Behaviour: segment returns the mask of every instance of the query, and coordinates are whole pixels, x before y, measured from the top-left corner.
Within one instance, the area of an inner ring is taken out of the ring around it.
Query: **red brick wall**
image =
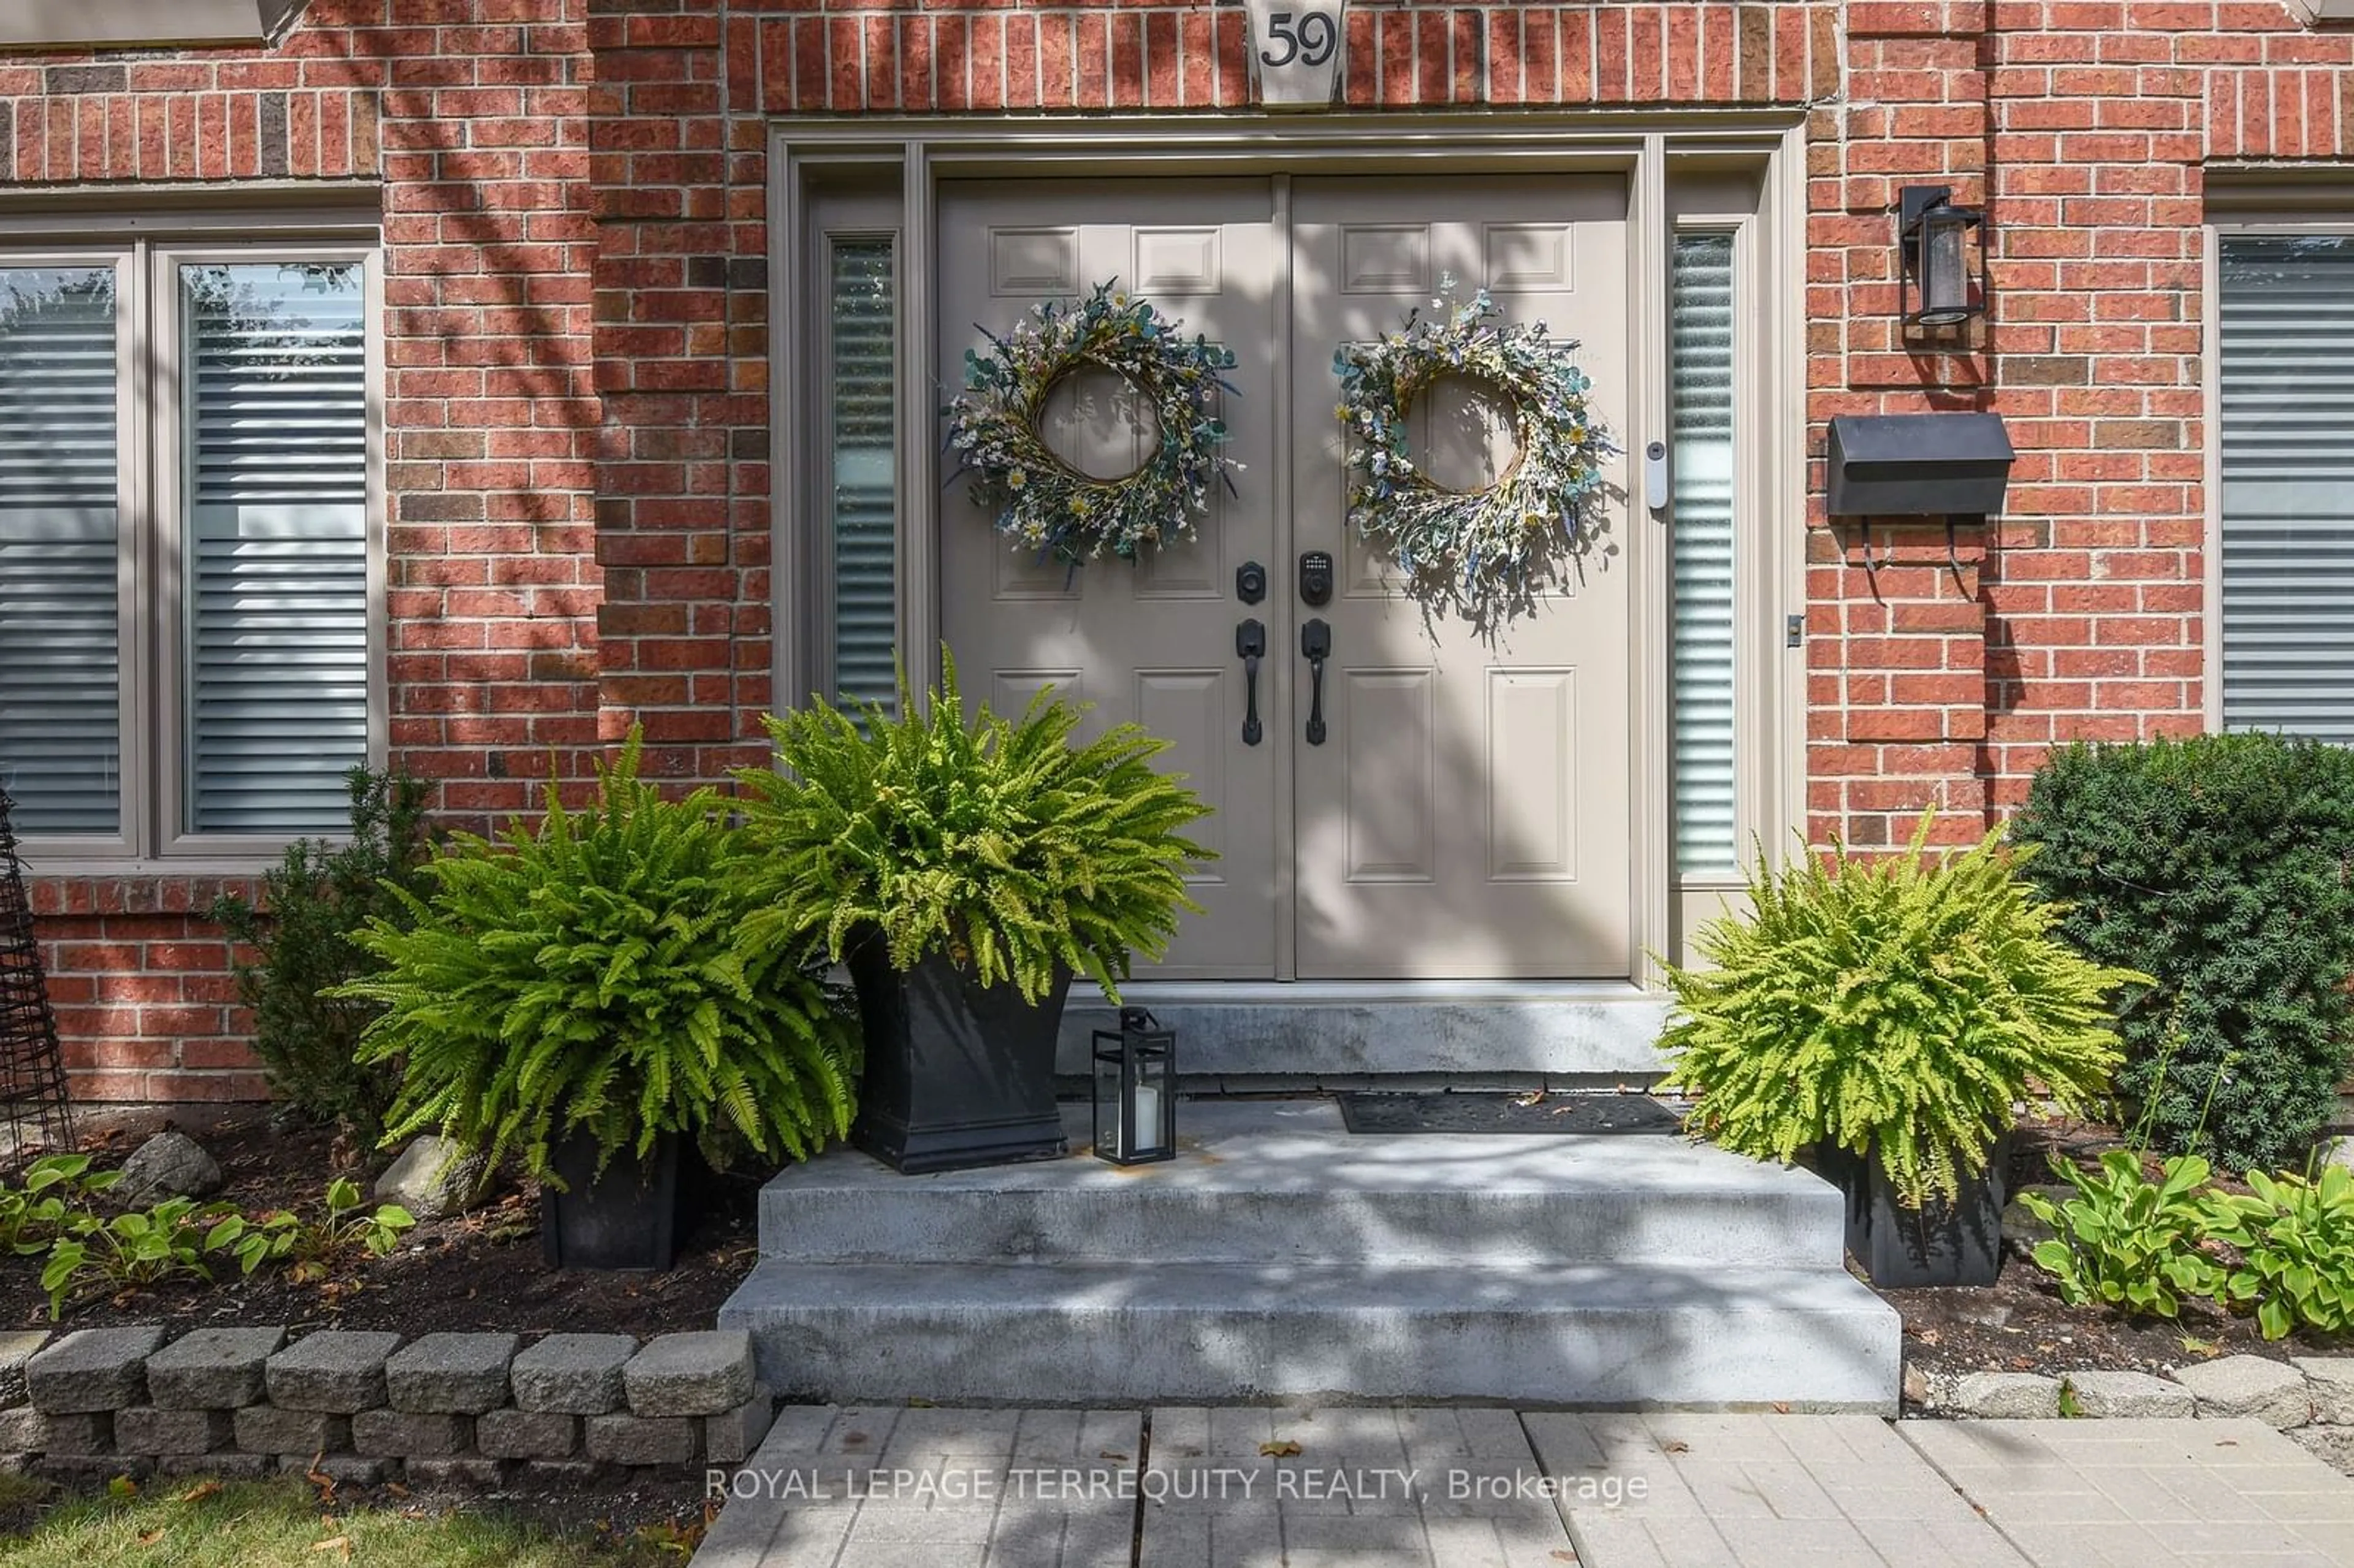
[[[771,115],[1241,108],[1249,98],[1239,11],[1200,5],[859,4],[846,0],[318,0],[278,48],[0,58],[0,185],[369,179],[381,184],[387,272],[394,758],[441,781],[440,805],[463,821],[523,806],[551,750],[577,779],[594,742],[642,721],[657,771],[704,779],[758,755],[756,715],[769,704],[766,134]],[[1999,410],[2020,450],[2007,517],[1986,528],[1824,523],[1819,464],[1808,537],[1809,831],[1887,842],[1935,802],[1958,839],[2011,803],[2052,740],[2196,728],[2201,698],[2200,217],[2209,160],[2338,159],[2354,149],[2354,35],[2303,28],[2282,0],[1715,0],[1485,8],[1358,3],[1348,16],[1348,106],[1773,107],[1807,112],[1808,450],[1833,415],[1936,408]],[[61,1012],[84,1092],[141,1097],[249,1094],[216,932],[188,914],[209,892],[183,879],[41,884]],[[1992,312],[1966,353],[1924,353],[1894,333],[1893,191],[1933,179],[1992,209]]]

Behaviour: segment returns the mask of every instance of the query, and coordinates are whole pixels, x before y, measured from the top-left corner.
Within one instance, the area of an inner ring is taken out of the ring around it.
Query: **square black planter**
[[[1062,1157],[1069,1149],[1054,1088],[1055,1044],[1071,977],[1059,970],[1048,996],[1034,1006],[1010,983],[983,988],[942,954],[928,955],[905,974],[893,968],[881,935],[861,933],[845,954],[860,1003],[865,1068],[851,1142],[904,1173],[922,1173]]]
[[[542,1253],[550,1267],[662,1271],[670,1268],[692,1220],[690,1208],[700,1192],[703,1160],[692,1143],[674,1135],[663,1136],[643,1163],[634,1160],[631,1148],[618,1152],[600,1175],[595,1174],[598,1145],[593,1136],[577,1133],[551,1150],[550,1164],[567,1190],[542,1186]]]
[[[1919,1211],[1900,1204],[1879,1160],[1828,1145],[1818,1150],[1818,1169],[1844,1193],[1846,1248],[1863,1267],[1872,1284],[1884,1288],[1992,1285],[2002,1263],[2001,1218],[2005,1203],[2010,1139],[2007,1133],[1989,1151],[1987,1170],[1975,1177],[1964,1175],[1956,1202],[1934,1201]]]

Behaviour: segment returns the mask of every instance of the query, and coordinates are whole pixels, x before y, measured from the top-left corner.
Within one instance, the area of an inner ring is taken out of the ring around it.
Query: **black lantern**
[[[1982,238],[1974,265],[1970,232],[1983,228],[1984,209],[1953,205],[1950,186],[1903,186],[1900,194],[1900,231],[1903,258],[1902,306],[1904,325],[1915,328],[1956,327],[1986,312]]]
[[[1121,1008],[1118,1032],[1097,1030],[1092,1033],[1094,1073],[1093,1121],[1095,1153],[1121,1166],[1169,1160],[1175,1154],[1175,1031],[1161,1027],[1149,1011],[1140,1008]]]

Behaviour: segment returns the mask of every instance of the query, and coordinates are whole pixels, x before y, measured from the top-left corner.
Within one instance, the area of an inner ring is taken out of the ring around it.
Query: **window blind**
[[[832,683],[836,696],[896,707],[896,503],[894,241],[887,238],[835,240],[832,247],[829,304],[832,385],[830,530],[832,583]]]
[[[21,833],[113,835],[121,832],[119,544],[116,295],[112,267],[65,269],[0,268],[0,782],[18,803],[14,823]]]
[[[356,265],[253,264],[186,266],[180,270],[184,317],[186,777],[184,825],[196,833],[317,833],[339,831],[348,819],[344,774],[367,758],[366,364],[362,271]]]
[[[2290,237],[2224,237],[2220,244],[2221,704],[2225,727],[2292,732],[2354,743],[2354,235]]]
[[[1679,235],[1672,256],[1670,402],[1672,477],[1671,693],[1674,779],[1673,831],[1677,868],[1682,874],[1737,873],[1734,662],[1734,526],[1733,238],[1729,234]]]

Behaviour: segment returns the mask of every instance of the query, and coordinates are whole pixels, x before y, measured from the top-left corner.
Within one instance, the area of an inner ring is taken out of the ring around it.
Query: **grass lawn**
[[[489,1511],[445,1512],[417,1506],[342,1506],[296,1481],[228,1484],[174,1480],[152,1483],[137,1494],[74,1499],[35,1519],[22,1532],[0,1533],[0,1564],[7,1568],[571,1568],[585,1562],[630,1568],[683,1563],[688,1537],[616,1539],[564,1533]],[[23,1520],[37,1499],[37,1488],[14,1478],[0,1478],[0,1510]]]

